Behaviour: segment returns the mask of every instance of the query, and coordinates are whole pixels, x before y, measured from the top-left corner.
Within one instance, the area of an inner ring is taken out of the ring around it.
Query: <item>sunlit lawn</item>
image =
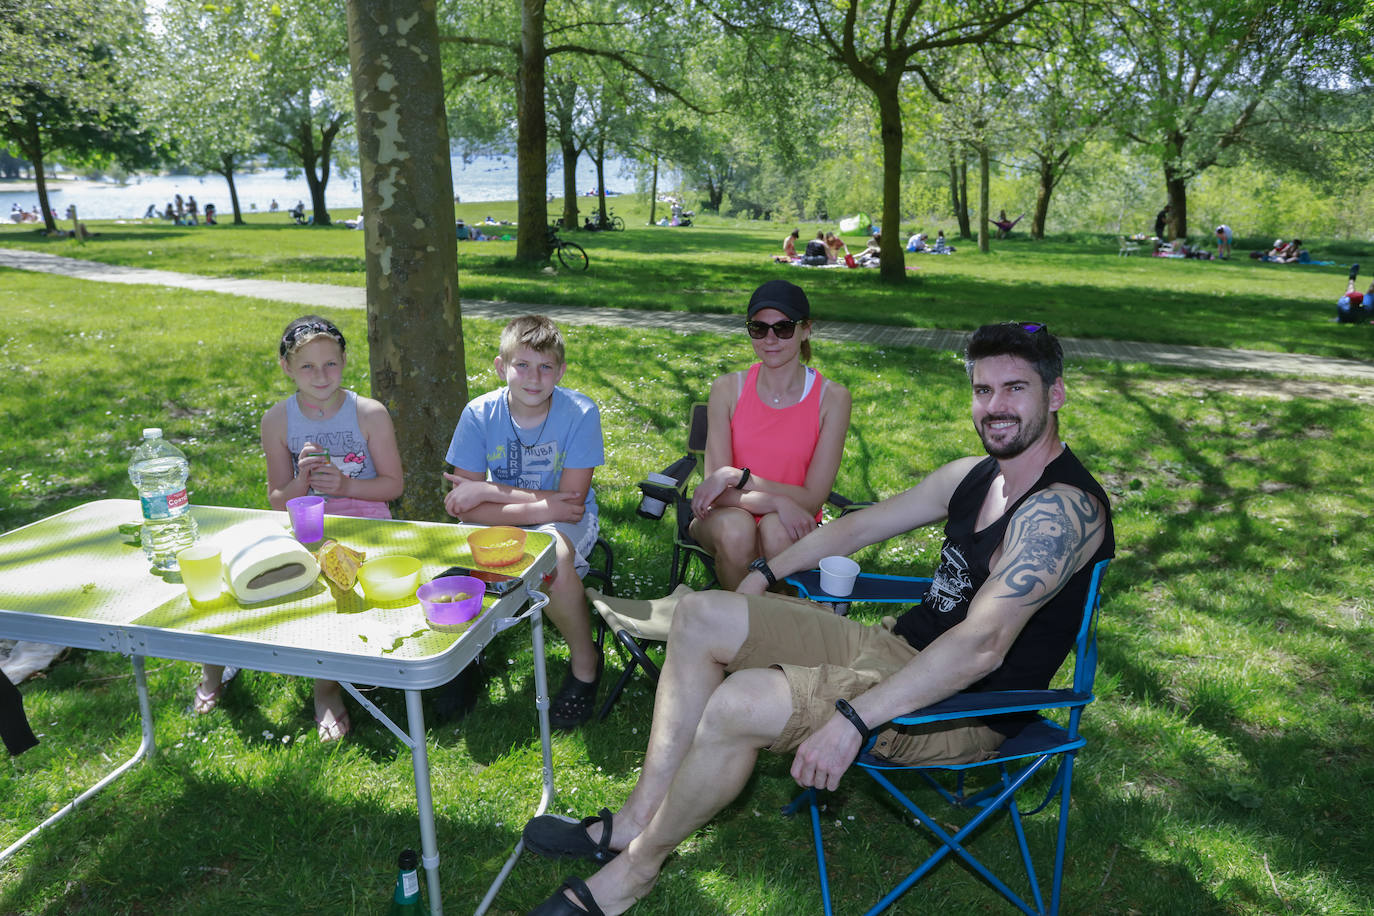
[[[1335,300],[1343,292],[1349,262],[1371,259],[1359,243],[1309,241],[1316,257],[1337,262],[1334,266],[1273,265],[1250,261],[1245,253],[1260,240],[1240,240],[1234,259],[1227,262],[1118,257],[1115,236],[1080,236],[1035,242],[1018,235],[981,256],[974,242],[960,242],[953,256],[907,255],[911,281],[896,289],[878,282],[877,271],[798,269],[771,261],[790,225],[700,216],[691,228],[647,227],[647,206],[636,197],[613,199],[630,228],[624,233],[565,232],[588,250],[592,265],[586,273],[548,273],[514,264],[515,242],[464,242],[458,244],[461,296],[474,299],[733,313],[760,281],[782,276],[805,285],[819,319],[966,330],[1007,316],[1044,321],[1065,336],[1235,347],[1367,358],[1374,343],[1374,328],[1334,324]],[[364,286],[363,233],[342,228],[310,229],[295,226],[280,214],[249,214],[249,225],[183,228],[157,223],[91,223],[103,236],[87,243],[39,238],[30,227],[0,227],[0,246],[19,246],[113,263],[217,275]],[[514,218],[513,203],[459,205],[457,213],[469,222]],[[833,226],[802,225],[805,234]],[[863,246],[860,237],[848,238],[854,251]],[[562,213],[555,201],[549,217]]]
[[[1374,909],[1369,818],[1374,768],[1371,522],[1374,486],[1361,463],[1374,434],[1374,386],[1297,385],[1089,362],[1069,367],[1063,434],[1113,494],[1120,554],[1108,577],[1099,687],[1077,773],[1063,912],[1093,914],[1365,913]],[[358,709],[355,735],[336,748],[315,742],[307,681],[247,671],[229,687],[222,710],[198,719],[185,713],[197,672],[189,663],[148,660],[160,754],[0,868],[0,914],[380,912],[389,896],[398,850],[418,845],[409,755]],[[263,469],[255,428],[263,408],[290,391],[272,352],[292,306],[182,291],[108,285],[0,270],[7,333],[0,339],[0,531],[105,496],[132,497],[125,464],[142,425],[160,424],[192,457],[192,504],[263,506]],[[657,330],[568,327],[570,384],[602,406],[609,462],[596,475],[604,535],[615,545],[620,592],[652,596],[666,589],[668,527],[637,518],[635,482],[682,452],[681,417],[719,371],[747,363],[747,341]],[[538,750],[527,639],[517,630],[492,646],[489,693],[462,724],[432,722],[430,749],[446,905],[452,913],[472,909],[538,800]],[[954,353],[821,343],[816,364],[855,392],[855,414],[837,489],[858,499],[892,494],[941,462],[976,450],[962,365]],[[636,914],[801,913],[820,909],[806,825],[777,815],[794,790],[784,759],[766,757],[742,797],[671,859],[659,887]],[[42,745],[20,758],[0,760],[0,846],[5,846],[136,746],[137,716],[126,659],[80,650],[22,689]],[[838,912],[860,912],[928,845],[870,791],[850,779],[826,812]],[[641,689],[607,721],[555,740],[559,811],[584,815],[622,800],[641,761],[650,705]],[[1257,266],[1122,262],[1065,246],[1025,258],[1082,292],[1123,270],[1148,272],[1153,282],[1219,271],[1291,281]],[[895,912],[1002,913],[1008,909],[961,866],[948,862],[904,900]],[[159,235],[214,241],[218,254],[245,263],[306,238],[356,259],[357,233],[256,229]],[[493,912],[523,914],[579,866],[523,858]],[[929,572],[940,536],[929,530],[858,555],[868,570]],[[718,291],[698,301],[737,306],[745,277],[776,275],[767,264],[721,268],[704,258],[682,269]],[[488,356],[499,326],[466,321],[472,393],[491,385]],[[959,271],[1007,270],[1016,253],[981,262],[961,253],[926,269],[952,285],[985,283]],[[348,383],[365,391],[366,347],[360,312],[335,314],[353,343]],[[938,280],[903,295],[842,275],[820,289],[872,292],[880,302],[919,301]],[[981,303],[982,315],[1045,317],[1042,308],[1016,297]],[[104,255],[165,247],[113,236],[68,252]],[[1348,331],[1315,318],[1293,330],[1287,344]],[[1005,865],[1015,846],[991,831],[976,846]],[[167,256],[156,265],[190,270],[202,247]],[[594,255],[634,244],[632,233],[594,240]],[[1030,842],[1043,849],[1054,819],[1036,816]],[[404,713],[394,691],[372,694],[395,719]],[[1183,316],[1165,308],[1153,322],[1165,331]],[[537,276],[501,267],[511,282],[541,284]],[[562,677],[562,645],[555,640],[551,678]],[[920,314],[920,322],[957,311],[944,303]],[[728,229],[761,250],[759,230]],[[1176,289],[1154,303],[1204,295]]]

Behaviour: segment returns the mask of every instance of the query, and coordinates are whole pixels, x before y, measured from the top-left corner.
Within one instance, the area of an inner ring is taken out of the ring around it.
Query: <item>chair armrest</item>
[[[916,725],[934,722],[1017,713],[1038,712],[1050,709],[1081,707],[1093,702],[1093,694],[1082,694],[1066,689],[1046,690],[967,692],[956,694],[944,700],[890,720],[893,725]]]
[[[930,587],[931,579],[923,577],[910,577],[860,573],[856,580],[853,592],[847,596],[829,596],[820,589],[820,570],[813,569],[793,574],[784,580],[797,588],[801,597],[816,601],[833,603],[838,602],[918,603]]]

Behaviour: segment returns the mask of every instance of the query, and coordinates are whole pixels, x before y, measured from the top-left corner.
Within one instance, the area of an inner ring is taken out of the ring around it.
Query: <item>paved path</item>
[[[366,308],[366,293],[364,288],[253,279],[216,278],[168,271],[117,266],[21,250],[0,248],[0,266],[56,274],[92,281],[166,286],[286,302],[313,308]],[[1141,363],[1174,367],[1253,371],[1305,377],[1374,382],[1374,363],[1347,359],[1258,351],[1091,339],[1061,338],[1067,357]],[[536,305],[462,299],[463,315],[498,320],[537,311],[568,325],[651,326],[689,332],[732,334],[739,332],[739,316],[572,306]],[[959,352],[967,332],[826,321],[817,327],[817,338],[892,346],[911,346]]]

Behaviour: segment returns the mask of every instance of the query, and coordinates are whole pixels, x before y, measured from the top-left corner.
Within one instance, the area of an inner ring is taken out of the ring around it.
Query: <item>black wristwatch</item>
[[[750,468],[746,467],[742,469],[742,473],[738,481],[734,486],[735,489],[742,491],[747,483],[751,476],[751,472]]]
[[[767,581],[769,587],[776,585],[777,579],[773,572],[763,557],[759,557],[753,561],[748,565],[748,569],[761,573]]]
[[[862,745],[866,745],[872,735],[872,731],[846,699],[840,698],[835,701],[835,706],[839,713],[847,719],[860,734]]]

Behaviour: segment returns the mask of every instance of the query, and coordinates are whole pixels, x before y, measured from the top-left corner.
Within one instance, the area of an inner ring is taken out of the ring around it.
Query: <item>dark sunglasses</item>
[[[1048,333],[1047,325],[1040,323],[1017,323],[1020,328],[1030,334],[1037,334],[1043,332]]]
[[[794,320],[783,320],[770,324],[757,320],[748,320],[746,324],[746,328],[751,338],[758,340],[765,338],[770,330],[781,340],[793,338],[798,322]]]

